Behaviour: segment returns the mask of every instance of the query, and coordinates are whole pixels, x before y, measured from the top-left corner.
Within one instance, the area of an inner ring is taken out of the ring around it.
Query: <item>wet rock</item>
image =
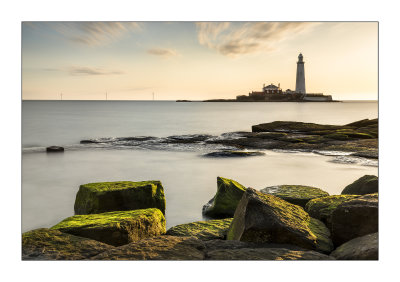
[[[261,189],[260,192],[273,195],[282,199],[290,203],[298,205],[304,207],[310,200],[327,196],[330,194],[320,189],[315,187],[300,185],[279,185],[277,186],[272,186]]]
[[[355,238],[343,244],[331,253],[331,256],[339,260],[378,260],[378,233],[369,234],[364,236]]]
[[[330,196],[313,199],[308,202],[305,207],[305,211],[312,217],[320,220],[326,224],[331,229],[331,217],[334,210],[341,204],[345,202],[359,197],[358,195],[334,195]]]
[[[81,260],[89,258],[112,248],[112,246],[90,239],[76,236],[69,234],[63,233],[58,230],[53,230],[45,228],[42,228],[22,233],[22,260]]]
[[[215,195],[207,204],[203,206],[203,214],[209,217],[214,218],[223,218],[232,217],[234,214],[237,206],[243,194],[246,189],[243,185],[233,180],[221,177],[217,177],[217,191]]]
[[[205,240],[222,239],[226,238],[226,234],[229,228],[230,223],[232,222],[232,218],[225,218],[227,219],[222,219],[203,221],[192,222],[192,223],[178,225],[171,228],[166,232],[167,235],[180,236],[191,236],[201,240]]]
[[[51,146],[46,148],[46,152],[50,153],[57,152],[64,152],[64,148],[60,146]]]
[[[238,240],[247,242],[264,243],[292,244],[306,249],[310,249],[314,250],[318,249],[317,236],[315,231],[322,222],[314,222],[310,225],[310,216],[299,206],[291,204],[277,197],[259,192],[251,188],[248,188],[241,199],[235,212],[234,217],[227,236],[227,240]],[[325,232],[318,232],[320,235]],[[312,230],[309,226],[312,225]]]
[[[378,191],[378,177],[373,175],[364,175],[364,176],[355,181],[351,184],[345,187],[341,194],[360,195],[370,194],[379,192]]]
[[[306,250],[293,250],[282,248],[241,248],[239,249],[223,249],[211,251],[207,253],[206,260],[332,260],[333,258],[327,255],[322,254],[314,251]]]
[[[152,208],[152,209],[125,211],[109,212],[97,214],[83,215],[76,215],[65,219],[50,229],[57,230],[74,235],[93,239],[114,246],[119,246],[145,238],[159,235],[165,233],[165,220],[164,216],[159,209]]]
[[[137,242],[128,244],[123,246],[106,251],[92,258],[94,260],[204,260],[204,253],[203,251],[205,247],[202,241],[192,237],[171,236],[165,235],[141,240]]]
[[[159,208],[165,215],[165,199],[163,186],[160,181],[143,181],[139,182],[123,181],[119,181],[117,182],[108,182],[92,183],[81,185],[77,194],[74,207],[75,214],[87,214],[100,213],[112,211],[118,211],[152,208]]]
[[[378,193],[373,194],[369,194],[361,196],[352,200],[347,201],[339,205],[332,213],[332,239],[335,246],[338,246],[354,238],[377,232],[378,230]]]
[[[378,159],[379,155],[378,150],[371,150],[367,151],[364,151],[352,153],[351,156],[355,156],[367,158],[374,159]]]
[[[258,156],[265,155],[265,153],[257,151],[235,151],[223,150],[225,151],[220,151],[208,153],[203,155],[203,156],[208,157],[243,157]]]
[[[330,125],[324,125],[312,123],[297,122],[289,121],[274,121],[274,122],[255,125],[252,126],[252,132],[270,132],[268,131],[277,132],[307,132],[311,131],[332,130],[342,128],[342,126]]]

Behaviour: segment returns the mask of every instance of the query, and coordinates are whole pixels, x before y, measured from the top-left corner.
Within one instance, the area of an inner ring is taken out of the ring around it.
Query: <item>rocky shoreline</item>
[[[204,206],[203,213],[213,219],[178,225],[166,230],[164,217],[165,203],[164,190],[160,181],[132,182],[127,181],[95,183],[81,185],[76,196],[75,207],[76,215],[70,217],[50,228],[42,228],[22,233],[22,260],[29,260],[332,260],[336,259],[357,260],[378,260],[378,178],[374,176],[365,176],[344,188],[342,195],[330,195],[321,189],[314,187],[295,185],[284,185],[268,187],[259,191],[244,186],[234,180],[218,177],[216,195]]]

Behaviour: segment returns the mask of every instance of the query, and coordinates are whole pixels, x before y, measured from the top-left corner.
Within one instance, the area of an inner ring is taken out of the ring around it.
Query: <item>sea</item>
[[[162,142],[171,137],[184,139],[189,136],[201,135],[210,138],[222,138],[228,133],[240,131],[251,131],[251,125],[276,121],[296,121],[326,124],[345,124],[359,120],[378,118],[378,103],[374,101],[347,101],[335,103],[281,103],[189,102],[161,101],[22,101],[22,232],[37,228],[50,227],[67,217],[74,215],[74,205],[76,194],[81,184],[108,181],[129,181],[160,180],[164,188],[166,200],[166,216],[167,228],[180,224],[202,220],[202,208],[216,193],[218,176],[234,179],[243,185],[259,190],[265,187],[284,184],[294,184],[314,186],[333,194],[340,194],[344,187],[365,174],[378,175],[378,160],[350,157],[347,153],[333,152],[306,152],[275,150],[264,150],[266,155],[242,158],[208,158],[203,154],[228,148],[220,145],[192,144]],[[46,153],[45,148],[52,145],[65,147],[65,153]],[[88,144],[80,144],[80,140],[93,140],[97,142]]]

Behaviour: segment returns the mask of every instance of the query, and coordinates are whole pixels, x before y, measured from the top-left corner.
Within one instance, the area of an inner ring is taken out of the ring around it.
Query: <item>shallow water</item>
[[[377,174],[376,161],[372,164],[339,160],[347,156],[328,156],[310,153],[292,153],[276,151],[265,151],[266,155],[246,158],[206,158],[202,156],[205,149],[198,146],[169,147],[153,149],[137,148],[96,148],[73,145],[83,139],[105,137],[142,136],[149,135],[162,137],[178,134],[188,134],[203,133],[217,135],[227,131],[250,130],[251,125],[276,120],[290,120],[311,121],[321,123],[342,124],[365,118],[377,118],[377,103],[309,103],[305,104],[287,103],[183,103],[165,102],[155,103],[151,108],[151,102],[42,102],[23,102],[23,146],[70,145],[72,149],[59,154],[49,154],[26,150],[22,155],[22,227],[23,231],[41,227],[50,227],[66,217],[73,215],[75,196],[80,184],[93,182],[127,180],[137,181],[146,180],[161,180],[165,190],[167,205],[166,213],[167,227],[202,219],[201,208],[216,193],[216,176],[235,179],[245,186],[257,189],[280,184],[299,184],[315,186],[323,189],[332,194],[339,194],[346,185],[366,174]]]

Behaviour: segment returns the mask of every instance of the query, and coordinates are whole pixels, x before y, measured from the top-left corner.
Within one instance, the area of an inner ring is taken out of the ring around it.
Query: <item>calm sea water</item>
[[[128,180],[134,181],[149,180],[161,180],[165,190],[167,205],[166,215],[168,228],[178,224],[202,219],[201,208],[216,192],[216,176],[232,178],[246,186],[258,189],[273,185],[286,184],[301,184],[319,187],[333,194],[339,194],[345,186],[365,174],[377,174],[376,163],[346,162],[340,158],[309,153],[294,153],[267,151],[265,156],[248,158],[220,159],[204,158],[202,149],[189,147],[178,148],[116,148],[94,148],[76,145],[83,139],[110,137],[154,136],[159,137],[190,134],[205,134],[218,135],[222,133],[241,130],[250,131],[251,125],[278,120],[286,120],[332,124],[344,124],[366,118],[377,118],[377,102],[309,103],[199,103],[108,101],[22,101],[22,225],[23,231],[41,227],[50,227],[66,217],[73,215],[73,206],[79,185],[90,182]],[[69,150],[62,154],[45,154],[42,148],[50,145],[66,146]]]

